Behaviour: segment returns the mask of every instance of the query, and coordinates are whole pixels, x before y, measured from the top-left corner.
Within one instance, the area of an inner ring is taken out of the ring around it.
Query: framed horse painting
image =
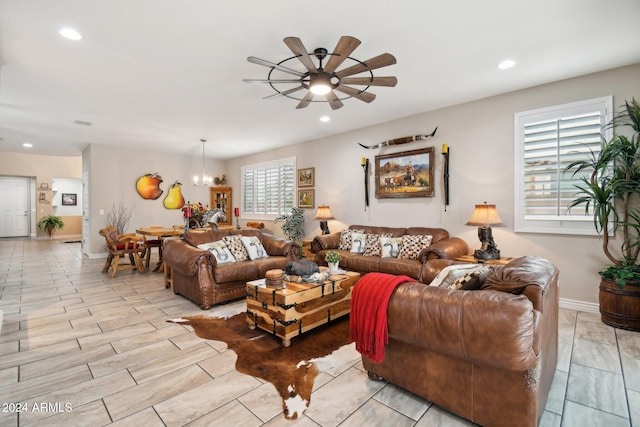
[[[434,147],[429,147],[421,149],[377,156],[375,158],[375,193],[377,198],[434,197]]]

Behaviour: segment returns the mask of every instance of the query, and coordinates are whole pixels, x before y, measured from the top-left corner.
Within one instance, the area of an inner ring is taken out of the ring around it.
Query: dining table
[[[136,230],[136,233],[146,236],[152,236],[162,241],[162,244],[164,244],[164,239],[171,237],[180,236],[184,233],[184,228],[175,227],[153,226],[147,227],[142,227]],[[153,272],[164,272],[164,266],[162,256],[163,251],[159,251],[159,260],[156,266],[153,270]]]

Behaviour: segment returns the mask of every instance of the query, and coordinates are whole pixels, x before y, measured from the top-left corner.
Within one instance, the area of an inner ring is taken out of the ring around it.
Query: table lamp
[[[320,220],[320,227],[322,231],[322,234],[330,234],[327,221],[335,218],[331,215],[330,207],[326,205],[319,206],[316,214],[315,219]]]
[[[500,252],[493,239],[491,226],[505,226],[497,212],[496,205],[488,205],[485,201],[484,204],[476,205],[472,216],[465,225],[478,226],[478,238],[482,244],[480,249],[474,251],[474,257],[479,260],[489,260],[500,259]]]

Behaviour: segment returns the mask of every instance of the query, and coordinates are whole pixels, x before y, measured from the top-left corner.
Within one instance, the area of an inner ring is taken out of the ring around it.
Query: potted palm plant
[[[55,215],[47,215],[38,221],[37,225],[40,230],[46,230],[51,240],[53,233],[56,229],[61,229],[64,227],[64,223],[60,217]]]
[[[588,159],[574,162],[567,166],[566,171],[586,174],[576,186],[578,191],[574,200],[569,204],[569,208],[582,205],[586,211],[593,214],[595,230],[602,235],[602,251],[612,264],[598,273],[601,277],[599,298],[601,318],[605,324],[626,329],[640,330],[640,266],[637,261],[640,254],[640,167],[638,163],[640,157],[640,104],[634,98],[626,103],[607,126],[613,129],[615,135],[608,141],[603,139],[600,152],[596,154],[592,152]],[[610,229],[620,237],[615,240],[609,238]],[[612,247],[616,240],[621,245],[617,248]]]

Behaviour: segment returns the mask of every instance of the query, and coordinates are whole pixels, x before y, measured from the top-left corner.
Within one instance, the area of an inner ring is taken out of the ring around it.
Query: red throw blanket
[[[369,357],[374,363],[380,363],[384,358],[384,346],[388,341],[387,310],[390,297],[394,290],[400,283],[416,281],[408,276],[398,276],[375,272],[367,274],[360,279],[355,286],[352,294],[350,320],[350,342],[355,342],[357,350],[363,355]]]

